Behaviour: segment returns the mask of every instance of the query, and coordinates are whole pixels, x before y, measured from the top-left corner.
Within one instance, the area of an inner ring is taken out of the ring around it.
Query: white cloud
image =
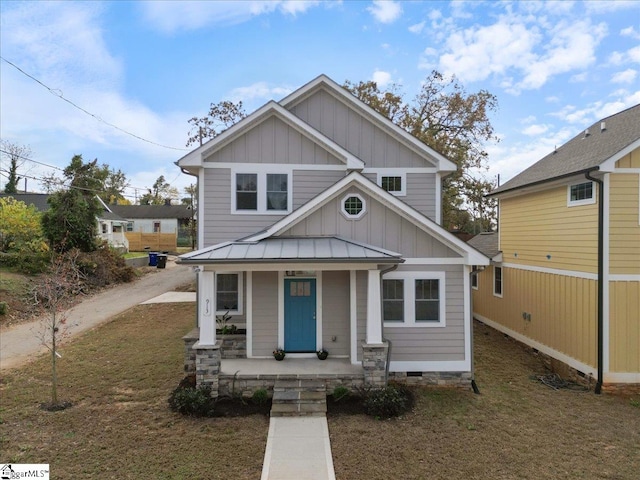
[[[398,2],[390,0],[374,0],[371,6],[367,7],[368,10],[378,22],[387,24],[392,23],[401,17],[402,11],[402,6]]]
[[[632,62],[636,63],[640,63],[640,46],[638,46],[628,50],[626,53],[627,58]]]
[[[536,124],[532,125],[531,125],[523,130],[522,134],[529,136],[538,136],[548,131],[549,129],[549,125],[541,124],[534,125]]]
[[[620,33],[621,36],[629,37],[636,40],[640,39],[640,32],[637,32],[633,26],[631,26],[621,30]]]
[[[228,97],[231,101],[236,102],[241,101],[245,102],[255,100],[270,100],[279,97],[281,98],[287,95],[293,91],[293,89],[289,87],[269,86],[267,82],[261,81],[248,86],[235,88],[229,93]]]
[[[636,81],[637,75],[637,71],[633,69],[626,69],[626,70],[619,72],[614,73],[611,79],[612,83],[625,83],[630,84]]]
[[[166,33],[172,33],[179,30],[194,30],[209,26],[221,26],[234,25],[245,22],[254,17],[278,11],[283,14],[295,16],[321,4],[320,0],[256,0],[236,2],[232,1],[182,1],[168,0],[160,2],[142,2],[138,4],[147,22],[154,28]]]
[[[416,34],[420,34],[424,29],[426,23],[427,22],[423,21],[422,22],[412,25],[408,28],[409,32]]]
[[[576,74],[570,77],[569,82],[572,83],[582,83],[587,81],[588,76],[587,72],[581,72],[583,73]]]
[[[390,73],[385,71],[378,70],[376,69],[372,75],[372,79],[378,86],[378,87],[382,89],[392,82],[392,78]]]
[[[614,1],[608,0],[593,0],[589,1],[585,1],[584,3],[587,13],[594,13],[598,14],[607,13],[628,9],[637,11],[638,5],[637,0],[618,0]]]

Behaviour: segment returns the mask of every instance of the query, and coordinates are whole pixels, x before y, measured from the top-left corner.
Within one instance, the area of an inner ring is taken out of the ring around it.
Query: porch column
[[[379,269],[368,270],[367,310],[366,337],[366,343],[370,345],[375,344],[382,344],[382,332],[381,299],[381,273]]]
[[[202,270],[198,274],[198,298],[199,300],[198,323],[200,330],[199,346],[212,346],[216,344],[216,329],[215,306],[216,302],[215,295],[215,287],[214,283],[215,277],[215,272]]]

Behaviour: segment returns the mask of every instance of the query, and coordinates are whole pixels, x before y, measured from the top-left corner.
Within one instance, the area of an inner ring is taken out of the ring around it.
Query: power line
[[[188,149],[169,146],[157,143],[130,132],[119,127],[86,110],[65,97],[64,96],[62,91],[58,89],[52,89],[41,81],[29,74],[13,63],[1,56],[0,59],[1,59],[16,69],[24,75],[36,82],[46,89],[52,94],[100,122],[137,139],[148,143],[157,146],[168,149],[180,151],[188,151]]]

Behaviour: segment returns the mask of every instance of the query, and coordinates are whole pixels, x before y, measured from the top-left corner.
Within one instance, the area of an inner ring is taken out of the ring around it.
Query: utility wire
[[[64,96],[62,91],[58,89],[52,89],[41,81],[29,74],[13,63],[1,56],[0,59],[1,59],[16,69],[24,75],[36,82],[45,88],[51,93],[84,113],[92,117],[98,121],[130,136],[153,145],[168,149],[180,151],[188,151],[188,149],[169,146],[157,143],[130,132],[119,127],[86,110],[65,97]]]

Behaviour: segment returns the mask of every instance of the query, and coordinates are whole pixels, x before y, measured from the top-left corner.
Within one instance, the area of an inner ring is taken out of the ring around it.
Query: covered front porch
[[[185,370],[194,370],[198,385],[210,385],[214,393],[235,393],[264,388],[269,389],[277,379],[321,378],[329,387],[341,384],[352,388],[385,384],[388,346],[382,337],[381,275],[403,261],[399,254],[335,237],[306,238],[275,238],[254,242],[236,242],[203,250],[181,258],[183,263],[193,264],[198,276],[198,329],[186,351]],[[225,336],[216,331],[216,320],[227,307],[220,300],[230,289],[221,289],[220,276],[238,275],[238,301],[232,305],[231,312],[246,328],[246,353],[229,358],[225,353]],[[284,361],[275,361],[272,352],[276,349],[283,349],[288,353]],[[314,352],[323,348],[329,350],[329,360],[319,361]]]

